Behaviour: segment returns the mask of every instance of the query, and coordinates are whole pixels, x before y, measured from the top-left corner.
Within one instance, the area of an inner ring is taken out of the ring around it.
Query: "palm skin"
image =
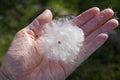
[[[4,58],[1,68],[1,79],[6,80],[8,79],[13,80],[63,80],[71,73],[91,54],[97,49],[107,40],[108,36],[106,33],[118,26],[118,23],[116,19],[110,19],[114,14],[114,12],[110,9],[106,9],[102,11],[101,12],[98,8],[94,7],[84,12],[78,16],[73,19],[73,23],[77,25],[82,28],[85,33],[85,40],[84,45],[81,51],[78,55],[74,62],[65,63],[60,61],[56,62],[45,59],[38,48],[38,46],[37,44],[41,41],[37,37],[41,30],[43,25],[50,22],[52,19],[52,13],[48,10],[45,11],[40,15],[30,24],[26,27],[18,32],[15,36]]]

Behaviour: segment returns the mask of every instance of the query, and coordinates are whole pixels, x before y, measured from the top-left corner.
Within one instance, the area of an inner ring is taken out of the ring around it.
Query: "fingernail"
[[[47,9],[40,15],[49,15],[51,12],[49,9]]]

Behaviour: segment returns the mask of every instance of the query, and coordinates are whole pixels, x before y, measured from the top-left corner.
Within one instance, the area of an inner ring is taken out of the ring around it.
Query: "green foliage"
[[[2,62],[3,56],[7,50],[9,46],[12,39],[17,31],[25,27],[26,26],[37,16],[44,10],[47,8],[52,10],[54,17],[55,18],[64,16],[69,15],[77,15],[91,7],[97,6],[101,8],[100,9],[108,8],[109,7],[115,10],[117,18],[119,18],[120,16],[120,9],[119,5],[120,1],[118,0],[0,0],[0,43],[0,63]],[[68,77],[67,80],[119,80],[120,78],[120,67],[119,69],[120,63],[120,47],[117,52],[117,54],[113,46],[110,41],[108,41],[99,49],[88,59],[79,67],[73,73],[73,74]],[[120,31],[119,27],[116,31]]]

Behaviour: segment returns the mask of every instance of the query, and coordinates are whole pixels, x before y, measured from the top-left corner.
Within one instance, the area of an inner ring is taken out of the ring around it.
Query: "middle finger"
[[[114,15],[114,12],[110,9],[106,9],[102,11],[97,15],[95,16],[97,17],[95,17],[89,21],[89,22],[85,24],[81,27],[85,33],[85,36],[87,36],[93,32],[94,31],[101,26]]]

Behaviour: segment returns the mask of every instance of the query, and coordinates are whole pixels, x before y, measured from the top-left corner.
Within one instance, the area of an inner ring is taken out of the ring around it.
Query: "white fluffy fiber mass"
[[[44,27],[44,28],[40,34],[39,37],[41,41],[39,45],[40,45],[39,48],[40,46],[40,51],[44,54],[45,58],[52,60],[59,61],[69,62],[74,61],[74,60],[77,56],[77,55],[79,52],[83,44],[84,38],[84,33],[81,28],[79,28],[75,25],[72,24],[71,21],[65,18],[60,19],[56,20],[55,20],[50,23],[51,24],[46,24]]]

